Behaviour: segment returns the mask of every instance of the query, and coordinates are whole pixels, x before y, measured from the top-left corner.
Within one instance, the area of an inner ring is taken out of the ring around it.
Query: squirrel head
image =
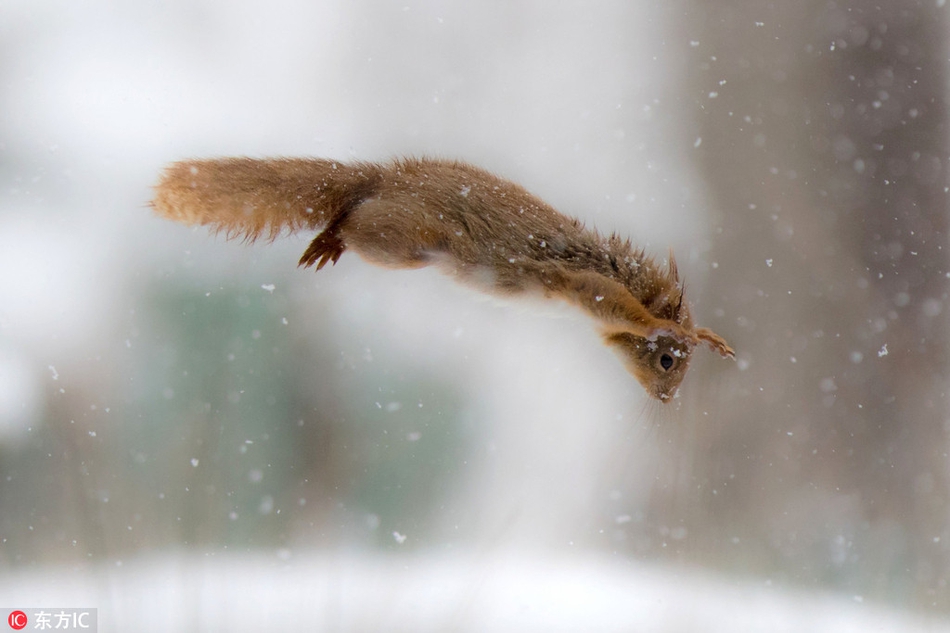
[[[668,336],[660,336],[652,340],[626,332],[618,332],[605,335],[605,342],[613,348],[620,355],[628,369],[637,379],[649,395],[665,403],[673,398],[688,369],[691,352],[691,347]]]

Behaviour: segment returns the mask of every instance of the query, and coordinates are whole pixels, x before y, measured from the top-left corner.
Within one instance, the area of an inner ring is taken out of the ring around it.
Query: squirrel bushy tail
[[[324,159],[288,158],[282,159],[221,158],[216,159],[180,161],[172,164],[162,173],[152,205],[159,215],[178,222],[191,225],[207,225],[232,237],[242,237],[250,242],[261,237],[273,239],[282,234],[328,226],[338,222],[363,201],[375,192],[382,175],[379,165],[364,163],[347,164]]]

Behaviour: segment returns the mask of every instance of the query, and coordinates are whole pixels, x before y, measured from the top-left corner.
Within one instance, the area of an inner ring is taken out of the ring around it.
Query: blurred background
[[[98,607],[101,630],[255,630],[278,625],[324,631],[789,630],[950,630],[950,510],[948,494],[947,10],[944,0],[757,2],[752,0],[474,3],[273,0],[140,2],[4,0],[0,5],[0,589],[4,607]],[[370,161],[408,154],[463,159],[505,176],[601,231],[622,233],[658,256],[674,248],[699,322],[723,335],[739,351],[737,364],[698,354],[676,403],[653,405],[580,314],[557,305],[500,302],[456,286],[433,270],[388,272],[349,256],[317,274],[295,268],[310,235],[249,246],[159,220],[146,207],[162,165],[186,157],[304,155]]]

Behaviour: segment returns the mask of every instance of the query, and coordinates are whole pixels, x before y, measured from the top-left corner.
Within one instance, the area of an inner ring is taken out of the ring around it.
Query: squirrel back
[[[570,301],[598,320],[607,344],[614,346],[649,394],[666,402],[675,392],[685,374],[692,348],[702,341],[726,357],[734,354],[722,339],[705,328],[694,328],[672,253],[665,268],[618,236],[605,237],[557,211],[518,185],[463,162],[406,158],[383,164],[295,158],[268,159],[226,158],[177,162],[167,168],[157,186],[153,206],[160,215],[187,224],[208,225],[233,237],[272,239],[285,232],[322,229],[301,258],[300,265],[321,267],[336,262],[345,250],[353,250],[372,263],[391,268],[414,268],[434,264],[464,282],[491,292],[510,294],[533,292]]]

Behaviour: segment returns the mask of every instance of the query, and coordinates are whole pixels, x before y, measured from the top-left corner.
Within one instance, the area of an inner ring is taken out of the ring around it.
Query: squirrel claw
[[[334,232],[325,231],[316,236],[307,249],[299,261],[298,266],[307,267],[316,264],[316,270],[320,270],[329,262],[335,265],[345,250],[346,246],[340,237]]]

